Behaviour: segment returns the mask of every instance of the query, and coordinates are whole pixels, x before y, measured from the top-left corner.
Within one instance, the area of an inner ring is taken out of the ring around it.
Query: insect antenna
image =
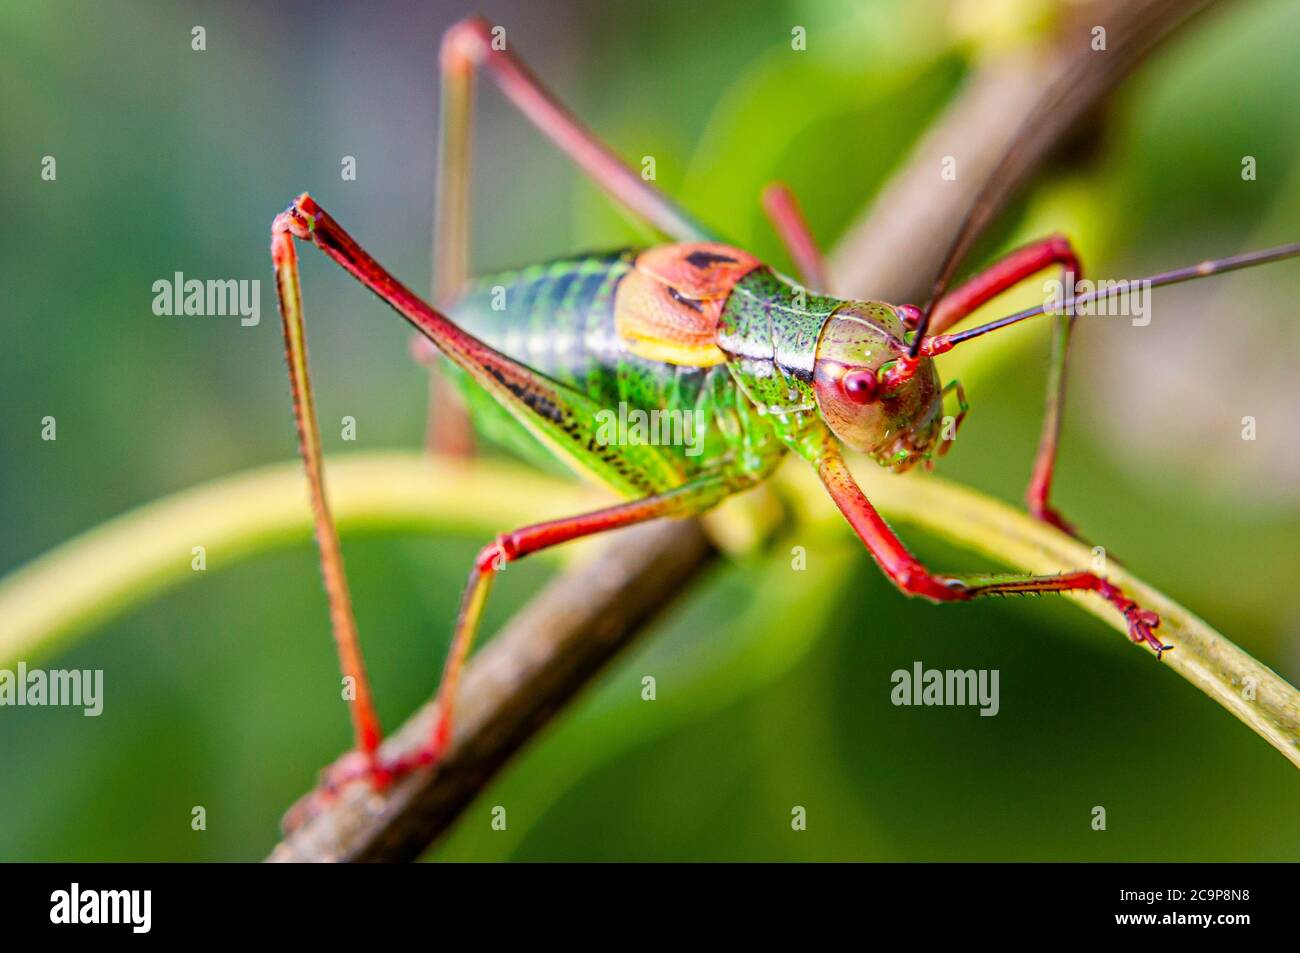
[[[943,335],[930,339],[930,345],[924,350],[928,353],[945,351],[959,343],[1048,312],[1065,313],[1080,306],[1130,293],[1134,290],[1166,286],[1300,256],[1300,241],[1270,248],[1228,257],[1203,261],[1196,264],[1160,273],[1141,279],[1130,279],[1112,283],[1103,288],[1071,297],[1061,302],[1054,302],[1027,309],[982,325],[950,335]]]
[[[941,264],[909,349],[909,358],[916,359],[929,326],[932,312],[949,287],[959,267],[992,218],[1021,183],[1032,166],[1050,150],[1064,124],[1072,125],[1080,119],[1086,99],[1076,95],[1078,90],[1095,84],[1095,71],[1091,57],[1074,58],[1029,112],[1014,134],[1007,149],[989,174],[959,226]],[[1137,9],[1134,21],[1116,30],[1110,55],[1149,44],[1152,37],[1166,34],[1168,27],[1155,9]],[[1190,5],[1197,10],[1207,5],[1201,0],[1196,0]]]

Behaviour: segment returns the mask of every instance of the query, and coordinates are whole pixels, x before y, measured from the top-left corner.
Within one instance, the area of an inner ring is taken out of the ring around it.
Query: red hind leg
[[[444,33],[440,51],[440,99],[431,299],[435,307],[449,310],[469,276],[471,148],[474,117],[473,84],[476,71],[483,71],[514,106],[615,201],[678,242],[710,238],[707,231],[686,211],[613,152],[588,129],[535,77],[511,47],[511,38],[481,17],[471,16],[453,25]],[[461,401],[432,361],[432,351],[416,342],[416,357],[430,366],[429,422],[425,443],[435,452],[466,456],[473,448],[473,434]]]
[[[375,762],[350,751],[324,772],[319,787],[299,801],[285,817],[285,829],[293,829],[316,812],[350,782],[368,778],[378,788],[414,770],[439,763],[452,741],[455,705],[461,673],[470,652],[495,576],[511,562],[562,543],[663,517],[693,515],[706,510],[731,491],[719,477],[708,477],[660,494],[586,514],[532,525],[500,536],[479,551],[465,590],[457,623],[436,696],[437,717],[426,745],[397,759]]]

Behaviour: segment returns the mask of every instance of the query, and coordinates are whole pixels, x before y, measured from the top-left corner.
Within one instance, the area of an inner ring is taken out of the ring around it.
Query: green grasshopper
[[[946,286],[968,242],[960,231],[927,307],[844,300],[806,290],[744,251],[723,243],[609,150],[545,89],[481,18],[469,18],[446,32],[440,51],[442,78],[433,307],[396,280],[306,193],[273,223],[272,248],[301,455],[305,466],[331,619],[344,674],[353,680],[355,749],[324,773],[323,792],[362,776],[378,785],[439,759],[449,743],[458,682],[495,575],[509,562],[564,542],[655,519],[694,516],[767,479],[791,451],[815,467],[825,488],[885,574],[902,592],[943,604],[996,594],[1093,591],[1124,617],[1131,639],[1157,654],[1171,649],[1154,634],[1161,620],[1100,575],[1080,570],[1051,576],[1016,574],[951,575],[932,572],[912,555],[857,486],[840,450],[842,444],[900,472],[948,450],[967,407],[959,382],[942,386],[932,358],[974,337],[1050,311],[1045,305],[955,334],[947,329],[1001,292],[1053,265],[1076,277],[1083,272],[1068,239],[1054,236],[1019,249],[951,291]],[[319,430],[307,362],[304,321],[294,238],[315,244],[412,324],[454,368],[456,380],[475,412],[520,424],[541,447],[628,498],[626,503],[505,533],[483,548],[472,568],[437,695],[439,717],[426,745],[415,755],[385,762],[379,755],[381,732],[362,658],[337,532],[326,497]],[[470,282],[467,278],[469,159],[473,78],[483,68],[512,103],[614,199],[676,242],[644,249],[570,258]],[[1049,503],[1062,412],[1067,346],[1079,306],[1122,289],[1070,297],[1056,313],[1046,417],[1026,500],[1031,514],[1070,533],[1074,530]],[[689,446],[609,441],[600,431],[602,415],[617,406],[681,413],[696,424]],[[808,286],[826,288],[822,259],[791,195],[780,185],[764,193],[768,213]],[[1170,271],[1144,280],[1152,288],[1300,254],[1300,243]],[[956,417],[943,414],[950,393],[959,404]]]

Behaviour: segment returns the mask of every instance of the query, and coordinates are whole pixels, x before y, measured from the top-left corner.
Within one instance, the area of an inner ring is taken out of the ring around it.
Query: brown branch
[[[287,835],[269,859],[275,861],[386,861],[414,859],[443,834],[503,765],[565,705],[680,592],[707,567],[717,554],[698,521],[669,522],[622,531],[590,562],[560,574],[475,657],[462,682],[453,745],[436,771],[415,773],[379,795],[358,784],[346,789],[330,806]],[[1082,7],[1052,44],[980,69],[859,224],[851,228],[830,262],[839,294],[914,301],[922,295],[983,183],[1018,135],[1023,141],[1002,187],[990,196],[990,212],[996,212],[1153,46],[1205,5],[1197,0],[1110,0]],[[386,743],[386,752],[396,755],[420,747],[435,713],[427,705]],[[938,172],[942,155],[959,156],[959,180],[941,183]],[[1094,52],[1090,46],[1092,25],[1107,27],[1107,52]],[[1030,130],[1020,128],[1025,116],[1042,117]]]

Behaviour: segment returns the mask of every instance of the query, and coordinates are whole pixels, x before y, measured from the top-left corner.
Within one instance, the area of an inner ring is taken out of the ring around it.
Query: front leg
[[[931,319],[930,334],[938,336],[988,301],[1045,268],[1055,265],[1062,266],[1066,279],[1065,299],[1072,295],[1072,284],[1082,276],[1082,263],[1067,237],[1055,235],[1015,250],[938,301]],[[1050,360],[1044,420],[1032,474],[1026,493],[1027,509],[1034,516],[1078,538],[1074,527],[1057,512],[1049,500],[1062,425],[1066,380],[1066,358],[1076,316],[1072,313],[1059,315],[1055,326]]]
[[[1048,576],[1026,574],[940,575],[932,572],[912,555],[871,504],[854,480],[837,447],[828,445],[816,463],[823,483],[839,508],[888,578],[903,592],[936,602],[958,602],[995,594],[1094,591],[1123,614],[1132,641],[1149,645],[1158,657],[1173,646],[1163,644],[1153,633],[1160,623],[1158,614],[1141,607],[1106,579],[1086,571],[1077,571]]]

